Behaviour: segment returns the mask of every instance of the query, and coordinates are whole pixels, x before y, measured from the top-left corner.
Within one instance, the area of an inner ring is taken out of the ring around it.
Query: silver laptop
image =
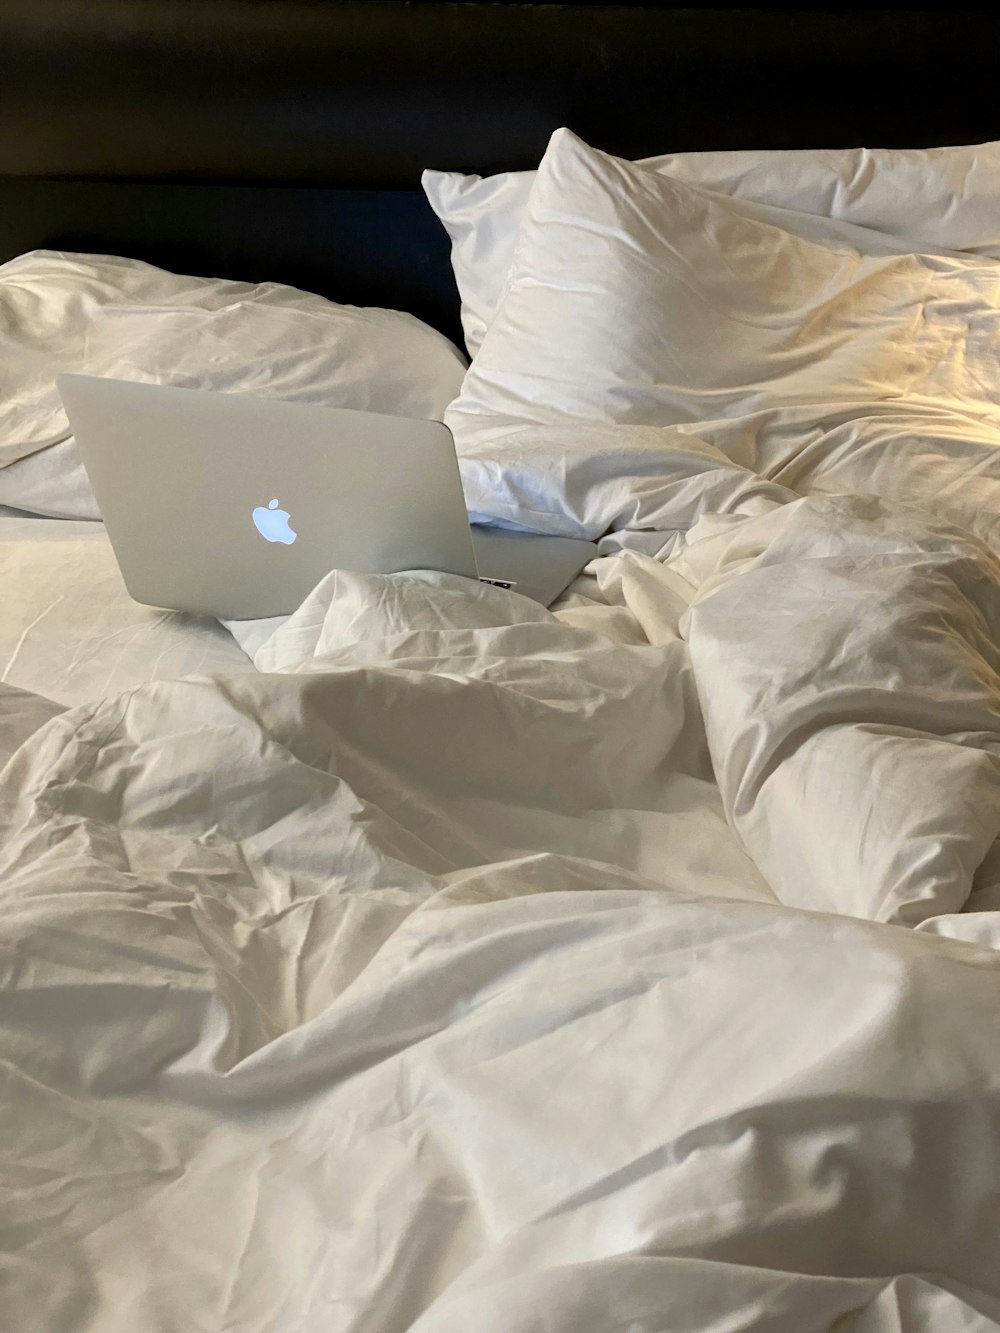
[[[594,543],[470,526],[452,437],[442,423],[240,395],[167,387],[80,375],[60,375],[58,387],[128,591],[137,602],[234,620],[289,614],[332,568],[382,573],[421,569],[438,570],[511,587],[549,606],[596,553]]]

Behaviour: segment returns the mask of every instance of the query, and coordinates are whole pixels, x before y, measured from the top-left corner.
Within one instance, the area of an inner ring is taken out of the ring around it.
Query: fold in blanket
[[[30,692],[0,682],[0,768],[4,765],[7,761],[24,742],[49,720],[64,711],[64,706]]]
[[[439,1333],[472,1326],[511,1333],[688,1330],[807,1327],[914,1333],[1000,1328],[997,1252],[1000,1163],[1000,952],[929,934],[776,904],[747,849],[785,900],[882,915],[902,885],[898,919],[956,909],[994,830],[996,569],[978,542],[862,501],[806,500],[757,516],[706,518],[666,565],[632,552],[597,566],[606,599],[633,617],[630,643],[602,634],[582,609],[554,615],[516,595],[444,575],[332,575],[256,652],[261,674],[158,683],[55,717],[22,744],[0,776],[2,1135],[11,1149],[7,1320],[53,1333],[197,1327]]]
[[[924,514],[856,497],[802,499],[757,520],[693,530],[672,566],[699,589],[685,627],[715,769],[728,817],[782,903],[913,925],[962,910],[973,891],[976,873],[1000,837],[1000,563],[982,544],[950,525],[930,522]]]

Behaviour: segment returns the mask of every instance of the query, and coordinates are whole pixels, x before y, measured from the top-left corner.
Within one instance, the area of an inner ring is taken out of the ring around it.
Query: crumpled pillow
[[[445,337],[406,312],[339,305],[319,296],[275,283],[255,284],[176,275],[134,259],[36,250],[0,266],[0,504],[59,517],[98,518],[96,503],[79,462],[55,383],[57,373],[71,371],[156,383],[252,394],[437,420],[460,388],[465,359]]]

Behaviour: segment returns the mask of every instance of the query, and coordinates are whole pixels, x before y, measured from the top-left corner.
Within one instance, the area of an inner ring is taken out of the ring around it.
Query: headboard
[[[458,339],[457,302],[444,235],[418,189],[423,166],[484,172],[535,165],[552,130],[565,123],[600,147],[627,156],[710,148],[970,143],[1000,136],[995,70],[1000,14],[952,8],[865,9],[844,5],[813,11],[700,5],[414,3],[410,0],[5,0],[0,9],[0,260],[36,247],[128,254],[184,272],[289,282],[346,302],[404,307]]]

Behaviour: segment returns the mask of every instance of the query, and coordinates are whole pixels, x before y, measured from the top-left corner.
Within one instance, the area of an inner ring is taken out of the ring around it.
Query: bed
[[[1000,1329],[1000,253],[1000,128],[991,78],[1000,18],[972,11],[231,0],[13,0],[0,15],[0,1170],[4,1326],[24,1333],[315,1330],[361,1333],[963,1332]],[[128,601],[51,382],[57,368],[443,418],[455,435],[470,514],[482,522],[598,541],[599,555],[552,608],[450,575],[331,572],[288,618],[225,625],[142,608]]]

